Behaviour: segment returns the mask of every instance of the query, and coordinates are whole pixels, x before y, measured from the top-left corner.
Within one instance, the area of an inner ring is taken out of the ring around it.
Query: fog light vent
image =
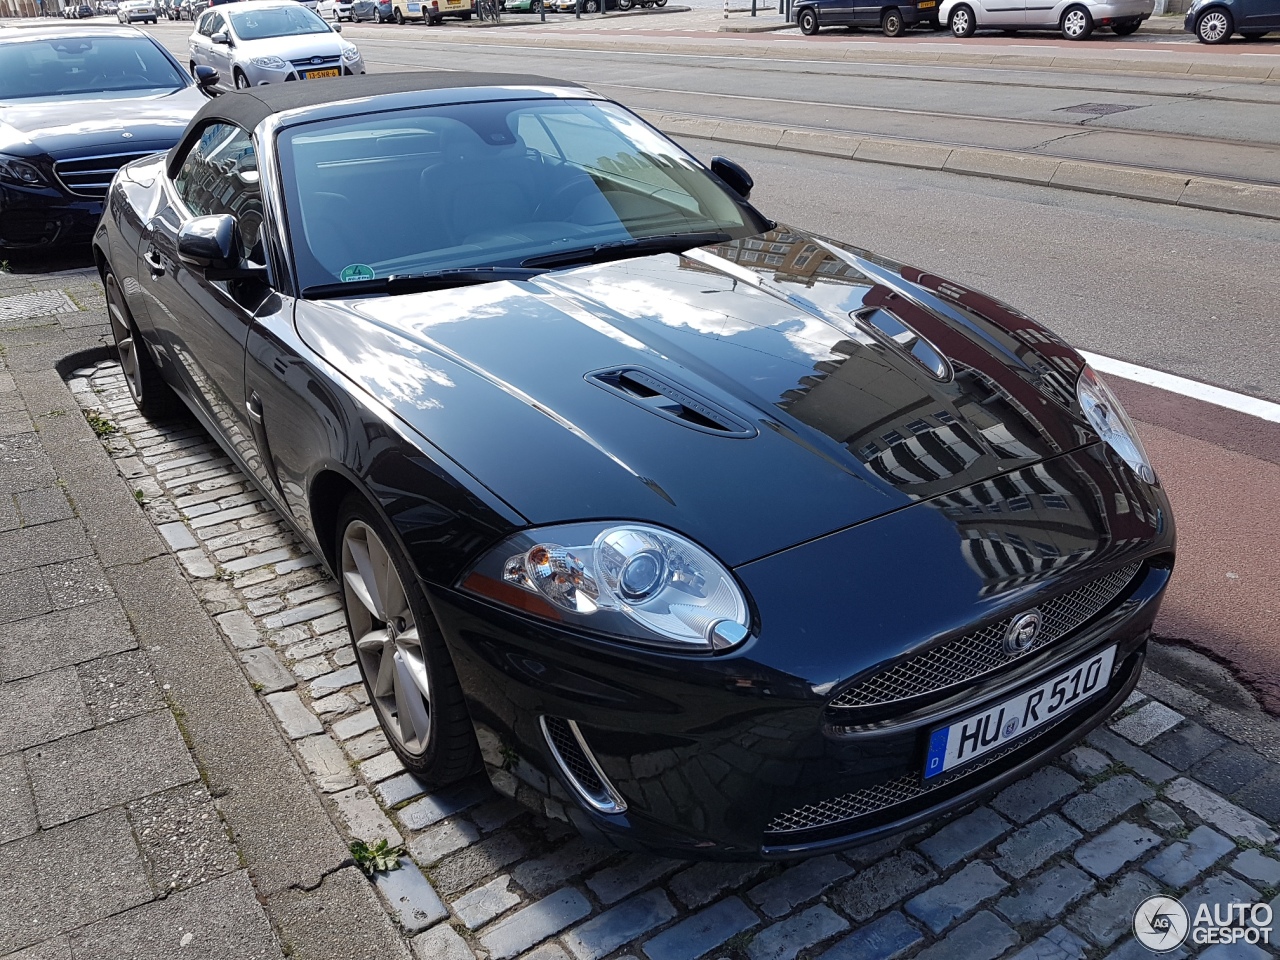
[[[627,804],[606,777],[587,744],[576,722],[557,717],[543,716],[540,721],[544,735],[554,757],[569,783],[588,805],[601,812],[613,814],[625,812]]]

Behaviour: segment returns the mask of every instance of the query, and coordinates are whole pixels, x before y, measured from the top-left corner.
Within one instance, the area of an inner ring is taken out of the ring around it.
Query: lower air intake
[[[614,814],[627,810],[627,804],[610,782],[597,762],[576,722],[557,717],[543,716],[540,721],[543,733],[554,758],[570,785],[588,805],[600,812]]]

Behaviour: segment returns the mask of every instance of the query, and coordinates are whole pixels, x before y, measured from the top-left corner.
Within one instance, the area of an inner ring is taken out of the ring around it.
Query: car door
[[[209,23],[208,63],[219,72],[223,84],[232,85],[232,68],[234,36],[226,17],[220,12],[214,11],[211,15]],[[212,38],[219,34],[225,34],[228,40],[225,44],[214,43]]]
[[[251,443],[243,384],[244,351],[248,330],[262,299],[237,282],[208,280],[199,269],[183,264],[177,254],[178,233],[184,223],[196,216],[228,214],[237,218],[250,260],[257,256],[262,210],[254,146],[249,133],[231,122],[212,120],[190,146],[174,177],[166,179],[159,207],[143,232],[140,272],[155,333],[180,373],[183,387],[210,428],[226,437],[237,450]]]
[[[1242,31],[1259,32],[1280,29],[1280,0],[1240,0],[1238,8],[1242,14],[1236,28]]]
[[[209,27],[215,15],[211,10],[202,15],[195,17],[196,22],[190,42],[192,61],[198,65],[210,65],[209,54],[210,41],[209,36]]]

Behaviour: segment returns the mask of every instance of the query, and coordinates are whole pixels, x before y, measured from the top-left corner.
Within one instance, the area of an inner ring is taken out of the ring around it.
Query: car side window
[[[193,216],[228,214],[237,218],[247,254],[255,261],[261,262],[261,253],[255,250],[259,243],[262,220],[262,206],[256,153],[251,134],[233,123],[215,122],[205,127],[185,157],[173,181],[174,188],[182,202]]]
[[[214,18],[214,14],[207,14],[202,17],[196,31],[202,36],[207,37],[211,35],[210,27]]]
[[[225,18],[220,14],[215,14],[210,18],[209,31],[209,35],[212,36],[227,30]]]

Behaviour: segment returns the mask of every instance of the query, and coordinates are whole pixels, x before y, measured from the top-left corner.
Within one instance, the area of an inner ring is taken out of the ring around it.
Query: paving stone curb
[[[164,433],[136,417],[114,364],[104,363],[71,385],[77,396],[96,405],[121,428],[109,451],[119,464],[143,463],[159,491],[142,505],[156,523],[183,525],[209,562],[184,569],[249,672],[244,653],[262,650],[294,675],[294,689],[259,693],[272,707],[319,791],[331,797],[350,837],[403,841],[417,866],[387,907],[420,958],[586,960],[628,956],[650,960],[691,960],[703,956],[758,960],[855,957],[991,957],[1016,954],[1084,957],[1132,946],[1127,934],[1138,894],[1163,890],[1201,897],[1218,890],[1276,899],[1279,891],[1258,878],[1280,873],[1276,831],[1246,794],[1249,784],[1234,784],[1240,803],[1205,784],[1228,751],[1248,749],[1165,701],[1174,685],[1151,673],[1165,700],[1137,691],[1110,723],[1065,757],[976,807],[902,838],[798,864],[683,864],[591,846],[555,820],[536,816],[475,781],[432,793],[403,770],[379,731],[351,660],[342,618],[330,602],[336,588],[242,476],[224,462],[210,440],[164,451]],[[1244,768],[1266,777],[1277,765],[1256,751]],[[1262,727],[1259,743],[1277,743],[1275,727]]]
[[[1256,185],[1109,164],[971,147],[952,147],[922,142],[836,133],[831,131],[640,109],[639,114],[670,136],[775,148],[852,160],[942,171],[1214,211],[1280,220],[1280,187]]]

